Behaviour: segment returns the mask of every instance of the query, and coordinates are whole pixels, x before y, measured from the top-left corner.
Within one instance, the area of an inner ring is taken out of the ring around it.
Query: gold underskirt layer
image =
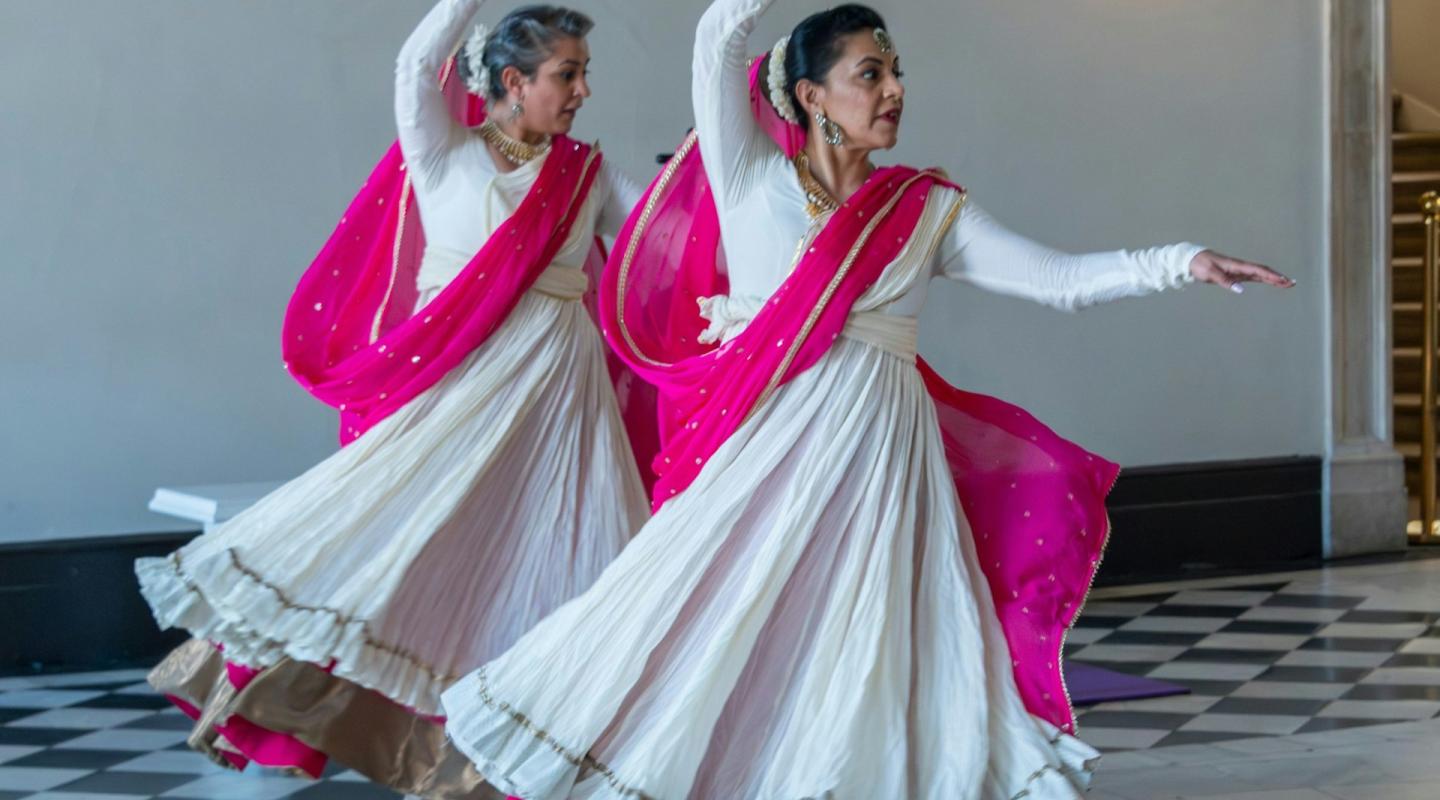
[[[227,678],[223,655],[207,641],[193,640],[176,649],[150,673],[148,680],[157,691],[180,698],[202,711],[186,743],[222,766],[230,766],[223,753],[238,751],[214,729],[236,714],[266,729],[288,734],[376,782],[400,792],[435,800],[502,800],[507,796],[491,787],[468,759],[447,744],[443,723],[422,718],[373,691],[330,674],[311,664],[285,659],[257,676],[238,693]]]

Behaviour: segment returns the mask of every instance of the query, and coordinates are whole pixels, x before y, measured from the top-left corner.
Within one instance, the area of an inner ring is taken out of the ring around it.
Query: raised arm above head
[[[396,61],[395,98],[395,115],[402,152],[418,179],[432,171],[448,149],[454,145],[462,134],[459,124],[454,120],[438,80],[439,74],[445,62],[455,51],[482,0],[440,0],[411,34],[402,47]]]
[[[751,109],[749,87],[749,39],[758,19],[774,0],[714,0],[697,25],[692,70],[692,98],[701,152],[718,206],[722,209],[733,206],[745,192],[754,167],[775,148],[755,122]]]

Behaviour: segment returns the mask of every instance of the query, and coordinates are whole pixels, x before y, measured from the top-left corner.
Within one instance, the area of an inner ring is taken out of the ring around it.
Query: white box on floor
[[[228,520],[280,486],[279,482],[260,482],[258,483],[229,484],[189,487],[162,487],[157,489],[147,507],[152,511],[200,523],[207,532],[212,525]]]

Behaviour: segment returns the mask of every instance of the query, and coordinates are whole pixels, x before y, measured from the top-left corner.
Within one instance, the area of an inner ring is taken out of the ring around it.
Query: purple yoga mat
[[[1165,682],[1104,669],[1087,663],[1070,661],[1063,664],[1067,684],[1073,705],[1084,706],[1100,703],[1170,696],[1189,693],[1189,688]]]

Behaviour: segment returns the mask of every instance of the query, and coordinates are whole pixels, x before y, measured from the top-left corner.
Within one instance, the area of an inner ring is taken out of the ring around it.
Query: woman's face
[[[553,42],[551,56],[539,66],[533,78],[528,78],[512,67],[507,69],[503,81],[509,90],[509,99],[506,108],[495,109],[503,120],[511,113],[508,106],[518,101],[524,110],[516,122],[524,132],[548,135],[568,134],[583,103],[591,94],[587,76],[590,57],[587,42],[582,38],[564,37]]]
[[[821,84],[802,80],[797,86],[797,95],[809,115],[811,132],[819,133],[813,117],[819,110],[841,127],[845,136],[845,146],[868,151],[892,148],[898,143],[905,91],[901,81],[903,77],[899,58],[887,36],[883,35],[883,42],[873,29],[846,35],[842,40],[842,53]]]

